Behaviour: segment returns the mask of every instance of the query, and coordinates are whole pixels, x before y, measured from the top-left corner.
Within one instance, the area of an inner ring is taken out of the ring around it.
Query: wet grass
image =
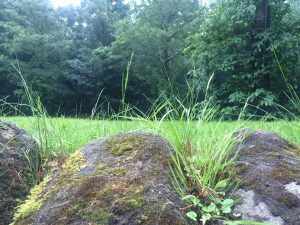
[[[161,123],[157,122],[144,121],[102,120],[79,119],[59,117],[60,118],[47,118],[48,127],[47,133],[48,143],[53,154],[65,153],[69,154],[81,148],[85,145],[93,141],[105,136],[118,134],[123,132],[136,131],[145,131],[157,133],[169,139],[174,139],[174,134],[179,135],[185,131],[187,126],[191,126],[190,130],[195,130],[199,136],[194,138],[203,144],[208,143],[216,143],[225,136],[237,128],[243,128],[262,129],[275,132],[295,144],[300,145],[300,121],[287,121],[283,120],[270,122],[262,121],[247,121],[243,122],[239,121],[223,122],[203,122],[199,125],[197,121],[188,122],[180,121],[165,121]],[[34,117],[0,117],[0,120],[10,121],[22,128],[26,130],[32,135],[37,138],[39,134],[34,128],[33,124],[35,119]]]

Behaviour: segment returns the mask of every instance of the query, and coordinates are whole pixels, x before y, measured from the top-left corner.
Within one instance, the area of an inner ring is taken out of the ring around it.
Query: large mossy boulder
[[[183,225],[189,223],[180,209],[183,205],[173,185],[169,167],[171,146],[165,139],[151,134],[141,133],[129,133],[116,136],[102,138],[94,143],[86,146],[83,150],[73,153],[60,170],[54,171],[38,186],[33,190],[31,195],[15,215],[14,224],[32,224],[36,225],[51,224],[66,224],[135,225],[139,224],[152,225]]]
[[[4,225],[9,224],[12,220],[13,215],[15,211],[15,208],[18,204],[20,200],[24,200],[33,184],[32,173],[32,167],[29,160],[33,155],[38,153],[36,144],[32,138],[23,130],[8,122],[0,122],[0,225]]]
[[[273,133],[261,130],[254,131],[247,129],[240,132],[243,141],[237,143],[234,151],[238,151],[237,157],[236,174],[240,184],[240,188],[236,194],[243,200],[235,209],[236,212],[241,212],[243,220],[262,222],[266,222],[279,225],[300,225],[300,151],[297,147]]]

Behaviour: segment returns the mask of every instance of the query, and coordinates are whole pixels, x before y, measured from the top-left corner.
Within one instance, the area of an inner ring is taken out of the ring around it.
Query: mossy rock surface
[[[0,121],[0,225],[5,225],[11,222],[16,207],[20,200],[24,200],[30,189],[33,186],[31,165],[25,155],[26,153],[28,157],[38,154],[36,143],[34,141],[24,130],[18,128],[14,125],[12,123]]]
[[[19,212],[15,216],[14,224],[54,224],[70,224],[131,225],[143,224],[148,225],[180,225],[191,224],[180,209],[184,206],[173,186],[169,166],[171,146],[164,138],[146,133],[128,133],[115,136],[103,138],[87,146],[70,157],[64,165],[61,171],[54,171],[47,181],[40,185],[34,196],[29,196],[28,200],[21,206]],[[28,210],[31,204],[37,201],[43,202],[34,212]]]
[[[267,222],[280,225],[300,225],[300,159],[299,157],[300,149],[286,140],[273,133],[261,130],[254,131],[247,129],[238,133],[243,137],[236,145],[234,153],[238,150],[237,161],[237,165],[234,171],[240,184],[240,190],[236,193],[242,197],[242,202],[234,209],[242,213],[242,219],[252,221]]]

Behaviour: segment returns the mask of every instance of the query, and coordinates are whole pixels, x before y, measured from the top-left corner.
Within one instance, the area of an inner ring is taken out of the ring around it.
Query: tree
[[[94,48],[101,48],[111,44],[114,40],[115,25],[117,21],[127,15],[128,8],[120,1],[99,0],[95,1],[87,0],[83,1],[81,6],[76,8],[72,7],[58,8],[56,11],[52,6],[50,0],[30,0],[10,1],[6,0],[0,3],[4,6],[0,10],[0,27],[3,31],[0,36],[3,41],[0,47],[1,54],[0,63],[7,66],[1,68],[1,80],[4,80],[5,88],[1,88],[1,95],[4,97],[17,92],[19,98],[23,98],[23,89],[22,85],[17,77],[13,75],[16,71],[13,71],[10,66],[10,62],[18,63],[25,79],[30,88],[36,92],[40,97],[50,114],[76,114],[82,108],[81,114],[90,113],[99,93],[103,88],[103,83],[100,79],[103,75],[96,69],[100,68],[91,62],[92,54]]]
[[[98,52],[106,52],[106,49],[110,47],[115,38],[115,34],[118,21],[128,16],[129,8],[121,1],[98,0],[96,1],[86,0],[82,2],[80,7],[76,8],[71,7],[58,9],[59,16],[64,19],[69,32],[68,33],[72,40],[72,51],[65,63],[66,67],[63,77],[65,85],[72,90],[72,95],[76,105],[82,105],[81,113],[87,114],[91,112],[94,105],[97,101],[99,93],[102,93],[101,100],[108,99],[112,102],[111,106],[114,106],[114,109],[118,109],[119,95],[116,95],[117,92],[122,92],[120,87],[111,85],[106,82],[112,74],[104,68],[103,60],[108,61],[101,56],[96,56]]]
[[[6,9],[8,8],[9,2],[8,0],[4,0],[0,2],[0,98],[2,99],[6,99],[10,96],[9,100],[13,101],[17,99],[13,98],[13,93],[16,88],[11,82],[8,75],[9,73],[9,45],[8,43],[12,41],[12,30],[8,28],[10,28],[9,19],[10,21],[10,16]]]
[[[214,93],[224,109],[223,112],[230,114],[238,114],[240,110],[248,99],[248,103],[260,108],[267,110],[273,105],[276,99],[282,100],[285,95],[283,82],[274,53],[275,51],[279,58],[281,65],[285,70],[286,75],[290,81],[295,78],[299,72],[295,73],[295,65],[300,61],[296,51],[299,38],[299,32],[296,25],[299,21],[294,21],[290,18],[293,13],[289,2],[282,0],[277,1],[271,0],[248,0],[244,1],[230,0],[224,1],[220,0],[210,12],[206,20],[201,26],[199,33],[195,35],[191,38],[191,44],[187,50],[198,62],[198,70],[204,71],[204,76],[208,76],[214,72],[214,79],[213,83]],[[257,110],[253,111],[249,114],[252,114]]]
[[[116,39],[112,44],[109,55],[110,59],[115,59],[119,62],[115,64],[114,69],[117,73],[120,81],[126,70],[127,64],[133,53],[134,55],[130,71],[130,80],[128,88],[128,98],[131,99],[133,104],[141,104],[140,99],[140,93],[143,93],[152,100],[156,99],[161,91],[168,90],[173,86],[173,91],[177,93],[183,92],[187,77],[187,73],[191,67],[191,61],[183,54],[183,50],[187,45],[186,39],[195,32],[203,19],[203,9],[198,1],[188,0],[154,0],[150,1],[145,1],[140,5],[134,5],[134,11],[130,18],[123,20],[119,25],[116,34]],[[148,105],[143,102],[142,107],[146,108]]]
[[[26,0],[18,1],[6,1],[4,5],[5,17],[2,17],[1,26],[4,30],[1,34],[1,38],[5,39],[1,48],[3,56],[6,59],[5,64],[9,67],[11,62],[20,66],[23,76],[27,81],[29,86],[39,94],[43,102],[48,106],[50,111],[58,108],[62,103],[56,96],[63,96],[65,91],[59,81],[62,68],[62,63],[66,56],[68,49],[68,40],[65,39],[63,27],[60,26],[59,19],[56,15],[50,1],[46,0],[40,1],[36,0],[32,1]],[[20,85],[20,79],[12,75],[17,72],[11,69],[3,72],[3,75],[9,78],[5,85],[13,84]],[[15,90],[21,97],[23,88],[19,86],[19,90]]]

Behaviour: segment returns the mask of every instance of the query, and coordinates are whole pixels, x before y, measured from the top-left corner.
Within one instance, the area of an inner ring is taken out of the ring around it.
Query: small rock
[[[300,185],[298,184],[296,183],[298,182],[293,182],[291,183],[290,183],[286,185],[285,186],[286,190],[294,194],[300,199]]]
[[[236,158],[237,164],[234,171],[240,183],[240,189],[236,194],[241,197],[241,203],[235,208],[235,212],[241,212],[243,220],[272,223],[279,225],[300,225],[300,201],[299,197],[300,165],[300,158],[299,160],[300,149],[273,133],[261,130],[253,131],[247,129],[239,132],[243,139],[239,138],[234,149],[233,154],[237,154]]]
[[[284,222],[281,217],[272,215],[267,204],[263,202],[255,202],[255,194],[253,190],[247,191],[240,189],[236,194],[240,196],[243,200],[243,202],[235,207],[235,211],[238,212],[242,212],[243,216],[243,220],[250,221],[255,221],[263,219],[263,223],[264,222],[280,225],[284,225]]]
[[[141,133],[128,133],[115,136],[103,138],[87,146],[81,151],[74,153],[63,166],[62,170],[49,175],[43,183],[36,187],[32,194],[15,215],[14,224],[31,224],[35,225],[58,224],[85,224],[118,225],[184,225],[192,223],[179,208],[184,206],[172,184],[172,180],[169,168],[171,146],[165,139],[151,134]],[[27,210],[31,208],[36,210]]]
[[[30,189],[33,185],[32,174],[32,167],[25,155],[26,153],[29,158],[38,155],[37,146],[33,139],[23,130],[8,122],[0,122],[0,225],[5,225],[11,223],[15,208],[19,204],[19,200],[24,200]]]

